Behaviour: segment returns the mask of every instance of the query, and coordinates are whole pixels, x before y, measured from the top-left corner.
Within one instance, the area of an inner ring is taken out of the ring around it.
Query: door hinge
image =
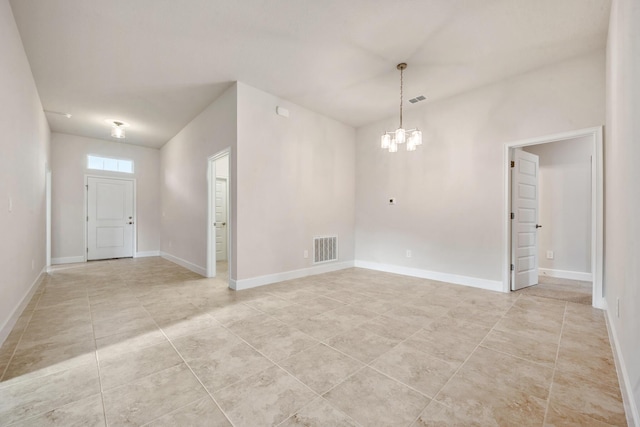
[[[86,185],[85,186],[88,191],[88,186],[89,188],[88,184]]]
[[[511,212],[510,215],[510,217],[512,220],[515,219],[515,216],[513,212]]]
[[[510,266],[510,270],[513,271],[514,271],[515,267],[514,264],[511,264]]]
[[[89,217],[87,215],[86,219],[87,223],[89,221]]]
[[[89,252],[89,248],[87,246],[86,252],[88,253]]]
[[[515,167],[515,161],[511,161],[510,164],[510,165],[512,168]]]

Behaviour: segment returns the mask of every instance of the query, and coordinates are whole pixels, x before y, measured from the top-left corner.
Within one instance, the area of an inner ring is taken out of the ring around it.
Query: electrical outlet
[[[547,250],[546,254],[546,258],[552,260],[550,259],[554,259],[554,251],[550,250]]]
[[[412,256],[412,251],[410,250],[406,250],[406,256],[407,258],[411,258]]]
[[[305,259],[308,258],[308,250],[304,250],[303,255],[303,256]]]
[[[396,199],[394,198],[389,198],[389,205],[395,205],[396,203]]]

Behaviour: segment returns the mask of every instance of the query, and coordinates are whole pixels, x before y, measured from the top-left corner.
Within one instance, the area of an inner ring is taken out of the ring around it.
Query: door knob
[[[538,228],[542,228],[542,225],[536,224],[535,228],[538,229]]]
[[[133,224],[133,221],[129,221],[128,224],[131,225]]]

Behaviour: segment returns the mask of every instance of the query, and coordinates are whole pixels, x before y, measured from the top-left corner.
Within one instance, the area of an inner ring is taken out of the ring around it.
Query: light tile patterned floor
[[[343,426],[514,425],[626,425],[603,312],[584,305],[516,293],[506,294],[360,269],[350,269],[239,292],[230,291],[222,281],[200,277],[161,258],[97,262],[57,270],[46,277],[0,351],[0,425],[70,425]]]

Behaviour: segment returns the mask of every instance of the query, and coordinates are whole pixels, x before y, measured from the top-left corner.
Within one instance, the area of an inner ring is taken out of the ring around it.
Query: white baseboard
[[[344,261],[346,262],[333,263],[329,263],[302,269],[278,273],[251,278],[238,280],[229,279],[229,288],[236,290],[241,290],[253,288],[283,281],[340,270],[348,268],[354,267],[354,261]]]
[[[158,250],[154,251],[147,251],[137,252],[134,254],[134,258],[151,257],[155,257],[160,256],[160,251]]]
[[[30,286],[20,302],[0,329],[0,347],[3,344],[11,332],[17,321],[30,301],[33,295],[37,289],[44,273],[46,275],[46,267],[45,267]]]
[[[592,274],[588,273],[572,271],[560,270],[553,269],[539,268],[539,275],[557,278],[585,281],[592,281]]]
[[[76,256],[72,257],[68,257],[52,258],[51,261],[52,265],[64,264],[79,263],[85,262],[85,260],[84,256]]]
[[[610,342],[613,344],[613,350],[622,397],[628,426],[631,427],[635,426],[640,427],[640,414],[634,398],[633,389],[628,373],[624,359],[622,357],[621,349],[618,341],[618,337],[614,321],[612,317],[613,313],[609,310],[605,309]]]
[[[183,259],[170,254],[165,252],[160,251],[159,255],[163,258],[190,270],[205,277],[206,277],[206,269]]]
[[[491,280],[451,274],[413,268],[394,265],[382,264],[368,261],[356,260],[355,267],[357,267],[403,275],[428,279],[473,287],[500,292],[504,292],[502,281]]]

